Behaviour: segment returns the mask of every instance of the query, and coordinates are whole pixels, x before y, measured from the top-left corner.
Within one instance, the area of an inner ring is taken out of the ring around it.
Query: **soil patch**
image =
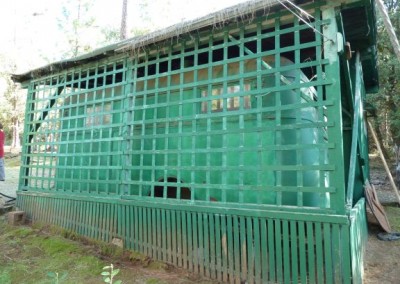
[[[394,241],[382,241],[377,238],[377,234],[383,232],[373,215],[368,214],[368,229],[369,233],[366,251],[366,256],[364,262],[365,271],[364,278],[364,284],[370,284],[381,283],[379,284],[399,283],[400,259],[400,240]],[[378,197],[385,209],[387,215],[393,232],[400,232],[400,208],[398,205],[396,196],[391,186],[383,165],[378,157],[370,157],[370,171],[371,183],[375,186]]]

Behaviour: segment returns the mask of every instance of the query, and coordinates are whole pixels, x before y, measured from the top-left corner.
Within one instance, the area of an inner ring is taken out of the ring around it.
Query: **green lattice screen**
[[[21,189],[71,191],[81,193],[117,194],[120,181],[121,160],[121,139],[123,120],[122,108],[124,93],[124,66],[123,61],[109,63],[100,63],[90,68],[78,68],[59,75],[34,81],[30,89],[27,103],[25,143],[23,163],[21,171]]]
[[[308,206],[331,208],[330,197],[336,190],[331,182],[333,167],[329,160],[329,150],[335,147],[329,141],[328,128],[334,125],[327,117],[328,108],[332,107],[333,101],[325,96],[325,86],[333,82],[325,76],[325,65],[329,61],[322,59],[323,38],[304,24],[286,14],[275,14],[276,18],[262,18],[247,25],[229,26],[221,30],[191,35],[136,55],[130,63],[128,104],[129,108],[128,125],[126,170],[131,179],[126,183],[127,194],[143,196],[223,202]],[[324,21],[318,21],[312,24],[320,31]],[[321,16],[317,9],[315,15],[318,20]]]
[[[334,204],[342,204],[338,195],[338,186],[342,181],[335,170],[341,154],[335,146],[341,138],[339,128],[340,106],[335,103],[334,93],[326,90],[338,75],[329,73],[328,60],[324,58],[323,26],[330,20],[321,20],[321,11],[316,8],[312,11],[316,20],[310,23],[317,31],[287,13],[270,14],[245,23],[228,25],[221,29],[195,33],[137,50],[124,61],[117,60],[87,65],[33,82],[29,92],[27,115],[27,127],[21,189],[50,190],[95,194],[110,194],[157,198],[226,203],[285,205],[326,209],[338,208]]]

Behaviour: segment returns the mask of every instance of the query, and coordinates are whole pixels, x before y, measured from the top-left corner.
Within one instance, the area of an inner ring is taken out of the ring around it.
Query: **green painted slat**
[[[221,222],[222,242],[222,281],[227,282],[228,280],[228,252],[229,254],[228,247],[228,234],[230,234],[230,233],[227,229],[227,217],[226,215],[222,215]]]
[[[255,283],[254,274],[255,265],[254,260],[255,260],[254,243],[254,234],[253,221],[252,223],[253,218],[247,217],[245,221],[246,225],[246,238],[247,256],[244,257],[247,257],[248,274],[249,275],[245,278],[248,279],[249,283]]]
[[[96,203],[93,204],[94,209],[93,212],[93,239],[97,240],[98,238],[99,240],[99,235],[100,221],[99,217],[101,208],[100,209],[100,204],[96,202]],[[125,231],[123,233],[122,230],[119,234],[119,237],[127,235]],[[121,222],[123,222],[125,218],[121,215],[118,217],[121,218]],[[124,230],[124,226],[122,224],[124,223],[121,223],[121,229]],[[121,205],[121,212],[123,208],[124,209],[123,205],[122,207]],[[126,240],[123,240],[125,245],[126,241]]]
[[[138,214],[138,250],[140,253],[144,253],[144,230],[143,213],[143,207],[139,207],[138,210],[139,211]]]
[[[239,221],[239,217],[237,216],[232,216],[233,222],[233,233],[234,251],[235,255],[234,256],[234,271],[235,269],[234,275],[234,279],[236,283],[241,281],[242,277],[241,272],[242,268],[241,261],[241,239],[242,237],[240,229],[241,227]]]
[[[205,269],[204,264],[205,266],[205,244],[204,233],[203,218],[203,214],[201,213],[197,213],[197,222],[198,242],[198,251],[197,258],[198,256],[199,273],[204,276]]]
[[[92,220],[93,212],[92,214],[93,203],[89,202],[85,202],[85,212],[84,214],[85,218],[85,223],[84,228],[85,236],[91,237],[92,229],[92,223],[91,225]]]
[[[90,237],[91,231],[92,213],[92,203],[88,202],[85,202],[85,211],[86,211],[84,215],[85,217],[84,224],[85,236]]]
[[[111,241],[110,240],[110,236],[111,228],[110,224],[111,220],[111,204],[104,204],[103,206],[105,211],[104,218],[105,218],[104,227],[104,233],[105,231],[104,240],[107,242]]]
[[[84,223],[85,219],[85,209],[86,211],[85,201],[80,201],[79,204],[79,212],[78,210],[79,218],[77,223],[78,227],[78,233],[85,236],[85,227]],[[109,228],[107,228],[107,231],[109,231]]]
[[[151,233],[150,231],[151,237],[151,257],[157,259],[157,249],[158,251],[157,242],[157,238],[159,234],[157,231],[156,212],[158,210],[153,210],[155,209],[151,210]],[[149,227],[149,224],[148,225]]]
[[[129,244],[128,248],[132,250],[135,250],[135,243],[136,237],[135,230],[136,226],[135,221],[136,223],[135,216],[135,208],[134,208],[130,206],[126,206],[127,210],[128,218],[126,221],[127,232],[128,236]]]
[[[305,223],[301,221],[297,222],[298,226],[299,246],[299,259],[300,277],[299,281],[302,283],[306,283],[308,278],[307,275],[307,260],[308,262],[307,256],[309,249],[308,243],[309,243],[308,239],[306,238],[306,234]]]
[[[233,226],[232,221],[233,223],[232,216],[227,216],[226,221],[227,225],[226,230],[227,228],[227,260],[226,264],[228,272],[228,278],[229,282],[233,283],[234,279],[233,280],[234,270],[234,259],[237,253],[237,252],[234,251],[234,238],[233,234],[234,234]]]
[[[290,221],[289,226],[290,234],[288,234],[288,240],[290,237],[290,258],[291,262],[289,267],[291,267],[291,281],[294,282],[299,281],[299,262],[301,265],[301,261],[299,261],[299,256],[298,258],[299,250],[299,246],[303,245],[302,244],[302,241],[300,236],[301,232],[300,231],[300,226],[302,225],[300,222]],[[304,235],[303,237],[303,244],[304,242]],[[300,252],[300,256],[301,254],[303,252]]]
[[[135,206],[135,207],[132,208],[133,214],[133,223],[131,224],[133,232],[131,236],[132,237],[133,247],[132,245],[133,250],[138,251],[140,251],[139,244],[140,239],[139,230],[139,208]],[[165,246],[164,247],[165,249]]]
[[[75,230],[76,218],[77,206],[76,202],[72,202],[71,200],[67,200],[68,206],[67,205],[68,211],[67,210],[68,220],[68,229],[73,230]],[[103,231],[103,226],[101,228]],[[102,239],[103,241],[105,240],[103,239]]]
[[[193,253],[192,257],[193,261],[193,270],[195,273],[199,273],[199,256],[201,252],[199,250],[198,233],[198,228],[197,213],[192,213],[192,227],[193,233],[192,231],[193,239]]]
[[[274,220],[275,244],[276,272],[276,278],[278,282],[283,283],[284,280],[283,275],[283,255],[282,240],[283,242],[282,228],[280,220]]]
[[[187,212],[187,225],[188,245],[188,267],[190,271],[194,271],[194,251],[195,253],[194,243],[193,239],[194,239],[193,235],[194,231],[192,220],[192,216],[193,217],[191,212]]]
[[[85,207],[85,202],[81,201],[77,204],[79,204],[79,208],[77,214],[79,214],[79,218],[77,224],[77,232],[82,235],[85,235],[84,226],[84,217],[85,219],[84,213],[86,208]],[[108,226],[106,229],[107,233],[108,232],[110,231]],[[107,217],[109,217],[109,213],[108,215]],[[106,212],[108,213],[110,212]]]
[[[172,258],[172,262],[174,265],[178,265],[178,256],[177,251],[178,253],[177,234],[177,228],[176,211],[172,211],[171,214],[171,242]]]
[[[156,212],[156,236],[157,240],[156,243],[157,251],[157,255],[156,259],[163,259],[162,255],[163,253],[163,247],[162,240],[165,235],[163,234],[162,225],[162,211],[161,209],[157,209]],[[185,252],[181,252],[184,254],[185,254]]]
[[[106,218],[106,205],[104,204],[100,204],[100,209],[101,207],[100,214],[100,231],[101,239],[102,241],[106,241],[106,236],[107,232],[106,225],[108,221]],[[72,202],[73,205],[76,202]],[[72,214],[74,215],[73,212]]]
[[[144,249],[145,247],[144,253],[147,255],[152,256],[152,242],[151,244],[152,237],[152,233],[151,228],[152,230],[151,213],[152,209],[148,208],[145,208],[144,211],[144,216],[143,214],[144,220],[143,226],[144,230]]]
[[[95,211],[96,205],[96,203],[90,203],[89,223],[89,237],[93,239],[95,238],[96,224],[97,215]],[[119,218],[120,222],[122,222],[122,214],[119,214]],[[118,228],[123,228],[122,223],[120,223],[118,226]],[[122,236],[122,232],[118,232],[118,236]],[[123,208],[119,207],[121,211],[121,209]]]
[[[57,216],[56,214],[54,217],[55,220],[51,223],[55,223],[57,225],[62,227],[63,226],[62,219],[63,211],[64,213],[62,206],[61,208],[61,204],[60,200],[56,200],[55,203],[55,212],[57,212]]]
[[[254,273],[254,277],[255,275],[254,282],[257,283],[262,283],[262,255],[261,244],[264,243],[264,240],[260,240],[260,235],[261,228],[259,219],[254,219],[253,217],[253,224],[254,236],[253,234],[254,242],[254,266],[255,264]]]
[[[268,245],[269,257],[268,255],[269,263],[269,281],[274,282],[277,280],[276,275],[277,266],[276,268],[275,253],[276,255],[275,248],[275,241],[274,226],[275,220],[271,219],[267,219],[267,224],[268,224],[267,228],[268,236]]]
[[[208,223],[209,238],[210,252],[209,259],[210,257],[210,263],[209,268],[210,272],[210,276],[213,280],[217,278],[216,257],[216,229],[215,222],[216,216],[212,214],[209,214],[208,217],[209,222]]]
[[[315,232],[315,237],[316,257],[317,275],[317,279],[318,283],[322,283],[324,281],[325,277],[324,268],[323,270],[324,264],[324,258],[323,239],[323,235],[321,225],[321,223],[317,223],[315,224],[314,225],[315,229],[314,234]]]
[[[261,218],[260,223],[260,228],[261,226],[260,235],[261,255],[260,267],[261,269],[261,278],[264,282],[268,281],[269,277],[268,276],[271,269],[269,265],[269,261],[268,256],[269,258],[268,243],[268,242],[267,220]]]
[[[216,279],[220,281],[222,281],[222,259],[224,252],[224,243],[223,239],[225,236],[224,232],[222,229],[221,223],[221,219],[224,218],[220,215],[216,215],[215,213],[215,235],[216,243],[215,241],[216,249],[216,264],[215,268],[216,272]]]
[[[214,269],[215,268],[211,266],[211,260],[212,256],[211,251],[211,236],[209,228],[210,221],[209,214],[205,213],[203,215],[203,230],[204,238],[203,236],[204,244],[204,263],[205,271],[204,275],[209,278],[210,278],[211,273],[210,269]]]
[[[69,202],[65,202],[65,201],[61,203],[61,209],[60,207],[58,211],[59,213],[60,219],[58,225],[59,223],[59,226],[64,228],[68,228],[68,212],[67,207],[69,207]]]
[[[163,255],[162,260],[167,262],[168,260],[169,255],[168,252],[167,239],[168,233],[167,220],[167,214],[166,210],[162,210],[161,216],[162,228],[162,251]]]
[[[182,222],[182,266],[184,269],[188,269],[188,246],[189,248],[188,241],[188,232],[187,219],[187,215],[185,211],[181,211],[180,213]]]
[[[121,210],[122,214],[120,217],[122,220],[121,219],[121,224],[122,228],[117,228],[120,232],[120,238],[122,239],[123,243],[123,247],[127,249],[132,249],[132,242],[131,244],[132,239],[131,238],[133,226],[133,222],[131,218],[131,208],[127,206],[121,206]],[[98,222],[98,219],[95,221]]]
[[[308,255],[307,262],[307,270],[309,279],[307,280],[311,283],[316,283],[316,278],[315,278],[317,273],[318,267],[316,267],[316,260],[315,262],[316,256],[316,242],[314,238],[314,234],[315,234],[312,222],[306,222],[306,226],[307,246],[307,257]]]
[[[283,221],[282,222],[282,235],[281,235],[283,247],[282,249],[283,267],[282,265],[283,275],[283,283],[288,283],[292,282],[291,277],[291,273],[290,269],[291,265],[290,260],[291,257],[290,246],[289,222],[285,220]]]
[[[98,203],[96,203],[95,206],[95,210],[94,215],[96,219],[96,221],[94,225],[94,229],[95,231],[93,237],[95,239],[99,239],[100,234],[101,222],[100,215],[101,209],[101,205]],[[129,236],[129,233],[126,231],[122,233],[122,236]],[[127,242],[127,238],[123,241],[126,243]],[[126,206],[126,211],[128,211],[128,209]],[[128,225],[130,222],[127,224]]]
[[[324,280],[325,278],[325,283],[334,283],[333,273],[332,268],[333,268],[332,253],[332,238],[331,225],[329,224],[323,223],[325,224],[322,224],[323,243],[324,245],[323,249],[324,253],[324,261],[325,275]]]

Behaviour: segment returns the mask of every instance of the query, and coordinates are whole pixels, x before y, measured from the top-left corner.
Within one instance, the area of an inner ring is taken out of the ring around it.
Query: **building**
[[[55,63],[12,77],[28,89],[23,154],[17,204],[34,220],[54,224],[88,237],[108,242],[115,238],[121,239],[125,247],[214,279],[235,283],[245,280],[249,283],[362,283],[363,251],[367,235],[363,186],[369,175],[368,152],[363,104],[366,93],[377,91],[375,1],[361,0],[323,1],[267,1],[253,0],[201,18],[103,48],[79,57]]]

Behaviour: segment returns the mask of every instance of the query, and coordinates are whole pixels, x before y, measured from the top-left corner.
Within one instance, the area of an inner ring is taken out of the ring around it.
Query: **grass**
[[[50,235],[40,230],[36,230],[29,227],[12,227],[5,224],[3,219],[1,226],[0,247],[2,254],[0,257],[0,283],[53,283],[52,279],[48,278],[47,274],[51,272],[56,272],[61,275],[67,273],[68,275],[68,283],[88,283],[93,280],[98,280],[97,283],[101,282],[100,274],[103,266],[107,263],[93,256],[90,248],[84,247],[77,243],[57,235]]]
[[[399,203],[394,203],[387,206],[385,206],[385,211],[388,217],[390,225],[393,232],[400,232],[400,208],[398,204]]]
[[[163,263],[154,261],[149,258],[138,253],[121,249],[111,244],[96,241],[82,237],[60,228],[39,224],[31,226],[9,226],[4,215],[0,217],[0,284],[23,283],[38,283],[43,284],[57,283],[54,273],[58,273],[59,283],[104,283],[101,273],[104,267],[113,264],[115,269],[121,269],[114,280],[122,280],[122,283],[140,283],[151,284],[172,283],[177,284],[186,283],[209,284],[217,282],[207,281],[190,274],[186,271],[180,270]]]

